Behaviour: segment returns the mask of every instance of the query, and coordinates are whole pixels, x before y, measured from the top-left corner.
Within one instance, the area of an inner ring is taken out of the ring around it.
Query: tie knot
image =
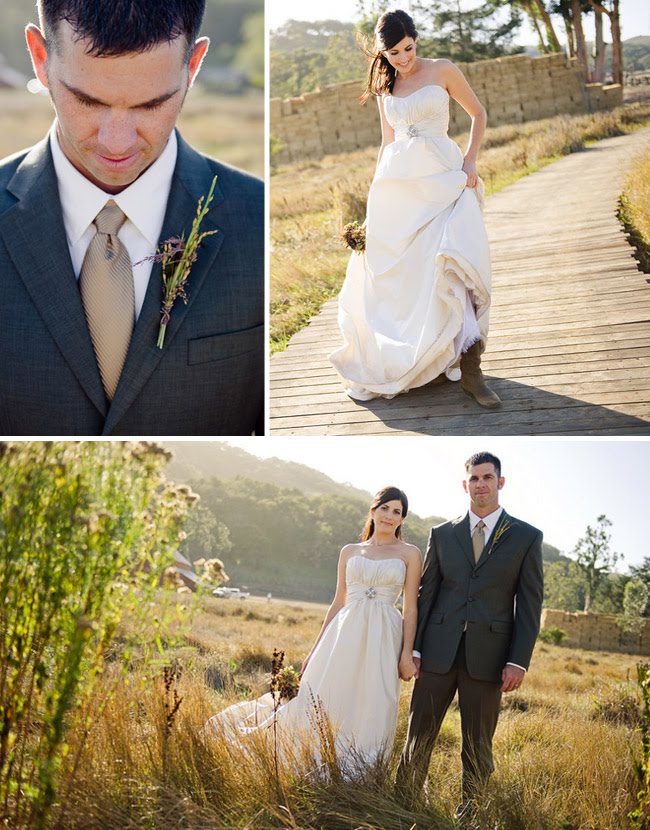
[[[474,534],[478,534],[483,532],[483,530],[486,526],[485,522],[483,520],[479,520],[474,529]]]
[[[98,233],[106,234],[110,236],[115,236],[126,220],[126,216],[116,203],[112,200],[109,200],[101,211],[97,215],[94,221]]]

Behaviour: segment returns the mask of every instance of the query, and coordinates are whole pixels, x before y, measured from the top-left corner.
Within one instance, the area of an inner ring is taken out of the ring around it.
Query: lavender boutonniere
[[[192,265],[196,261],[198,248],[205,237],[217,233],[217,230],[200,231],[201,224],[207,213],[212,200],[217,179],[216,175],[212,181],[207,197],[199,199],[196,212],[189,235],[185,241],[184,235],[172,237],[164,241],[154,255],[147,257],[142,261],[160,262],[162,267],[163,297],[157,347],[163,349],[166,331],[171,318],[171,312],[175,302],[180,298],[185,304],[188,302],[187,285]]]

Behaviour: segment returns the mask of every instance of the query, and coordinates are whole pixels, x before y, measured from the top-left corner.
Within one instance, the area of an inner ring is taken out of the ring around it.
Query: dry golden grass
[[[364,198],[374,173],[378,148],[369,148],[357,152],[328,156],[320,161],[298,163],[277,169],[271,179],[271,348],[275,351],[283,349],[292,335],[308,322],[326,300],[336,295],[342,283],[349,254],[339,237],[344,222],[349,220],[344,207],[344,194],[352,193]],[[566,154],[582,149],[586,144],[608,136],[622,134],[650,121],[650,104],[631,104],[609,112],[578,116],[562,116],[524,124],[488,128],[479,160],[479,170],[485,181],[488,195]],[[467,135],[453,137],[462,148],[466,145]]]
[[[636,159],[626,180],[621,200],[620,217],[629,233],[636,248],[639,260],[645,272],[650,273],[650,152]]]
[[[261,176],[264,171],[264,108],[262,94],[253,93],[245,97],[218,96],[203,91],[198,87],[190,90],[178,123],[180,130],[187,141],[201,151]],[[20,90],[1,90],[0,95],[0,159],[34,144],[46,134],[53,120],[53,110],[47,95],[35,95]]]
[[[265,671],[274,647],[286,649],[288,660],[298,665],[317,634],[325,607],[293,603],[202,599],[194,613],[182,648],[170,648],[163,661],[177,666],[177,678],[166,691],[159,668],[133,670],[127,680],[107,672],[103,684],[114,689],[113,697],[98,694],[82,758],[73,777],[69,775],[60,800],[64,810],[61,824],[66,830],[147,829],[269,828],[398,830],[451,827],[460,781],[460,743],[458,711],[452,706],[431,761],[428,795],[409,811],[395,799],[392,780],[405,733],[410,684],[403,684],[397,741],[388,767],[371,769],[359,782],[341,781],[334,770],[320,770],[306,763],[300,775],[293,763],[281,769],[279,781],[275,779],[272,747],[260,736],[252,736],[242,747],[202,733],[206,719],[230,703],[265,692]],[[627,724],[606,719],[597,705],[600,699],[637,695],[634,677],[635,656],[589,652],[539,644],[526,685],[516,696],[506,696],[495,742],[496,772],[482,801],[481,827],[514,830],[621,830],[634,803],[632,756],[640,744],[634,719]]]

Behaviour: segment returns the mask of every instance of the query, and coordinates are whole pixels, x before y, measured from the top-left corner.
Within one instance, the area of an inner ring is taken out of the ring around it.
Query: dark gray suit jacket
[[[466,622],[466,656],[468,671],[474,679],[500,682],[502,669],[508,661],[528,669],[539,628],[543,596],[542,533],[530,525],[503,512],[479,560],[475,565],[468,516],[432,528],[426,554],[418,604],[418,622],[414,648],[422,653],[422,669],[444,674],[451,669]]]
[[[189,232],[199,198],[206,195],[214,174],[218,176],[214,199],[200,229],[219,231],[204,240],[188,279],[188,304],[175,302],[162,351],[156,347],[162,293],[161,266],[154,263],[146,295],[113,402],[106,401],[71,262],[48,139],[0,163],[0,435],[240,435],[263,432],[264,334],[264,212],[262,181],[197,153],[178,136],[178,154],[160,240]]]

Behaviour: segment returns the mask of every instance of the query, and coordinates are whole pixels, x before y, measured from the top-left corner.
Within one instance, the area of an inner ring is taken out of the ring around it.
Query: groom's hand
[[[421,671],[421,658],[415,656],[413,657],[413,661],[415,664],[416,670],[414,676],[415,680],[419,679]]]
[[[502,683],[501,692],[508,692],[513,691],[519,688],[523,682],[525,675],[525,671],[519,667],[509,664],[504,667],[502,674]]]

